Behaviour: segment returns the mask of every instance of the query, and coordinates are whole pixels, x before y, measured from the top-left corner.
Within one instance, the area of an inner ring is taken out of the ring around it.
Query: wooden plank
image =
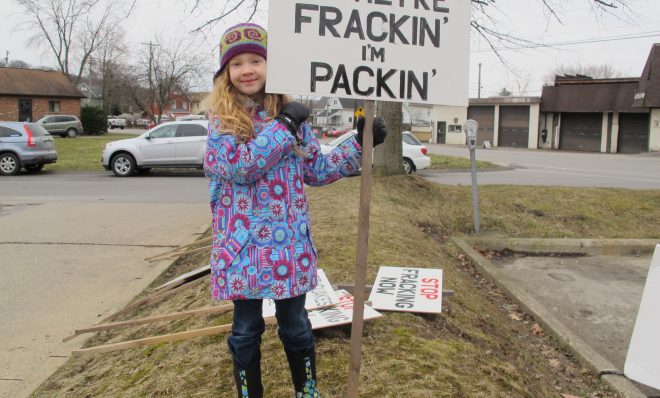
[[[371,100],[365,100],[365,124],[363,132],[361,181],[358,228],[357,251],[356,265],[354,282],[355,284],[353,316],[351,331],[351,343],[349,363],[347,397],[352,398],[358,397],[363,325],[367,263],[369,227],[369,220],[373,148],[373,135],[372,128],[375,102]]]
[[[107,322],[134,309],[159,302],[172,295],[177,292],[193,286],[204,280],[203,277],[189,282],[182,282],[180,285],[174,284],[166,288],[129,305],[121,310],[102,319],[98,324]]]
[[[144,260],[150,262],[154,262],[161,261],[173,258],[206,250],[209,250],[213,246],[206,246],[198,248],[187,250],[188,251],[183,251],[166,253],[162,255],[156,256]]]
[[[163,314],[150,317],[136,319],[103,324],[91,326],[87,328],[79,329],[75,331],[76,335],[87,333],[126,327],[149,323],[171,320],[178,319],[191,316],[206,315],[224,312],[232,310],[234,304],[225,304],[216,306],[178,312]]]
[[[232,324],[216,326],[170,334],[148,337],[140,339],[98,346],[72,351],[72,355],[75,357],[86,355],[95,354],[133,348],[138,348],[158,343],[178,341],[199,337],[209,336],[230,331]],[[276,323],[276,319],[273,317],[265,319],[266,325],[271,325]]]
[[[159,286],[155,289],[156,291],[160,290],[169,285],[173,283],[180,282],[191,281],[198,278],[198,277],[202,277],[210,273],[210,265],[206,265],[204,266],[189,272],[183,274]]]

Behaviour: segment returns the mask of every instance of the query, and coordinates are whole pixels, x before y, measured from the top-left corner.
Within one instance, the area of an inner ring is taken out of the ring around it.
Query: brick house
[[[8,68],[0,68],[0,120],[9,121],[35,121],[47,115],[54,114],[63,114],[80,116],[82,94],[61,72],[32,69]]]
[[[149,104],[147,106],[147,115],[149,116],[153,115],[156,116],[161,113],[162,117],[171,120],[175,120],[175,117],[191,115],[191,107],[192,103],[191,98],[180,90],[174,90],[169,96],[162,109],[162,113],[160,111],[159,103]]]

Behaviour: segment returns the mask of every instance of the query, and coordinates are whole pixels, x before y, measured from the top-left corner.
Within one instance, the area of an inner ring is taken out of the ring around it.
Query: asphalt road
[[[115,178],[105,173],[46,173],[38,175],[24,175],[0,178],[0,309],[0,397],[25,397],[66,360],[72,350],[80,348],[87,337],[83,335],[64,344],[60,341],[76,329],[91,325],[99,319],[119,310],[154,280],[170,263],[164,262],[149,264],[144,259],[196,239],[209,225],[207,182],[199,173],[193,176]]]
[[[500,148],[496,149],[477,149],[476,156],[477,160],[483,160],[506,166],[509,170],[478,172],[477,180],[479,185],[500,184],[590,187],[607,187],[637,189],[660,189],[660,153],[651,153],[636,155],[629,155],[538,150]],[[445,184],[471,185],[471,176],[469,172],[441,172],[421,171],[419,174],[434,182]],[[466,147],[462,147],[434,144],[425,144],[431,153],[469,158],[469,152]]]

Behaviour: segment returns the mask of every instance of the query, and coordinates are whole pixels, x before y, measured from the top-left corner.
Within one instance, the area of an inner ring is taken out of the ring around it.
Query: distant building
[[[11,121],[35,121],[49,114],[63,114],[80,116],[81,100],[84,96],[61,72],[34,69],[0,68],[0,120]]]

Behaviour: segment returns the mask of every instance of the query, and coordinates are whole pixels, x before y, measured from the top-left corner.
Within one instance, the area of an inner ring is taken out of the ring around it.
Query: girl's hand
[[[309,116],[310,112],[305,106],[300,103],[296,102],[290,102],[283,106],[279,114],[275,119],[277,120],[286,126],[294,137],[297,135],[297,132],[301,124],[306,121]]]

